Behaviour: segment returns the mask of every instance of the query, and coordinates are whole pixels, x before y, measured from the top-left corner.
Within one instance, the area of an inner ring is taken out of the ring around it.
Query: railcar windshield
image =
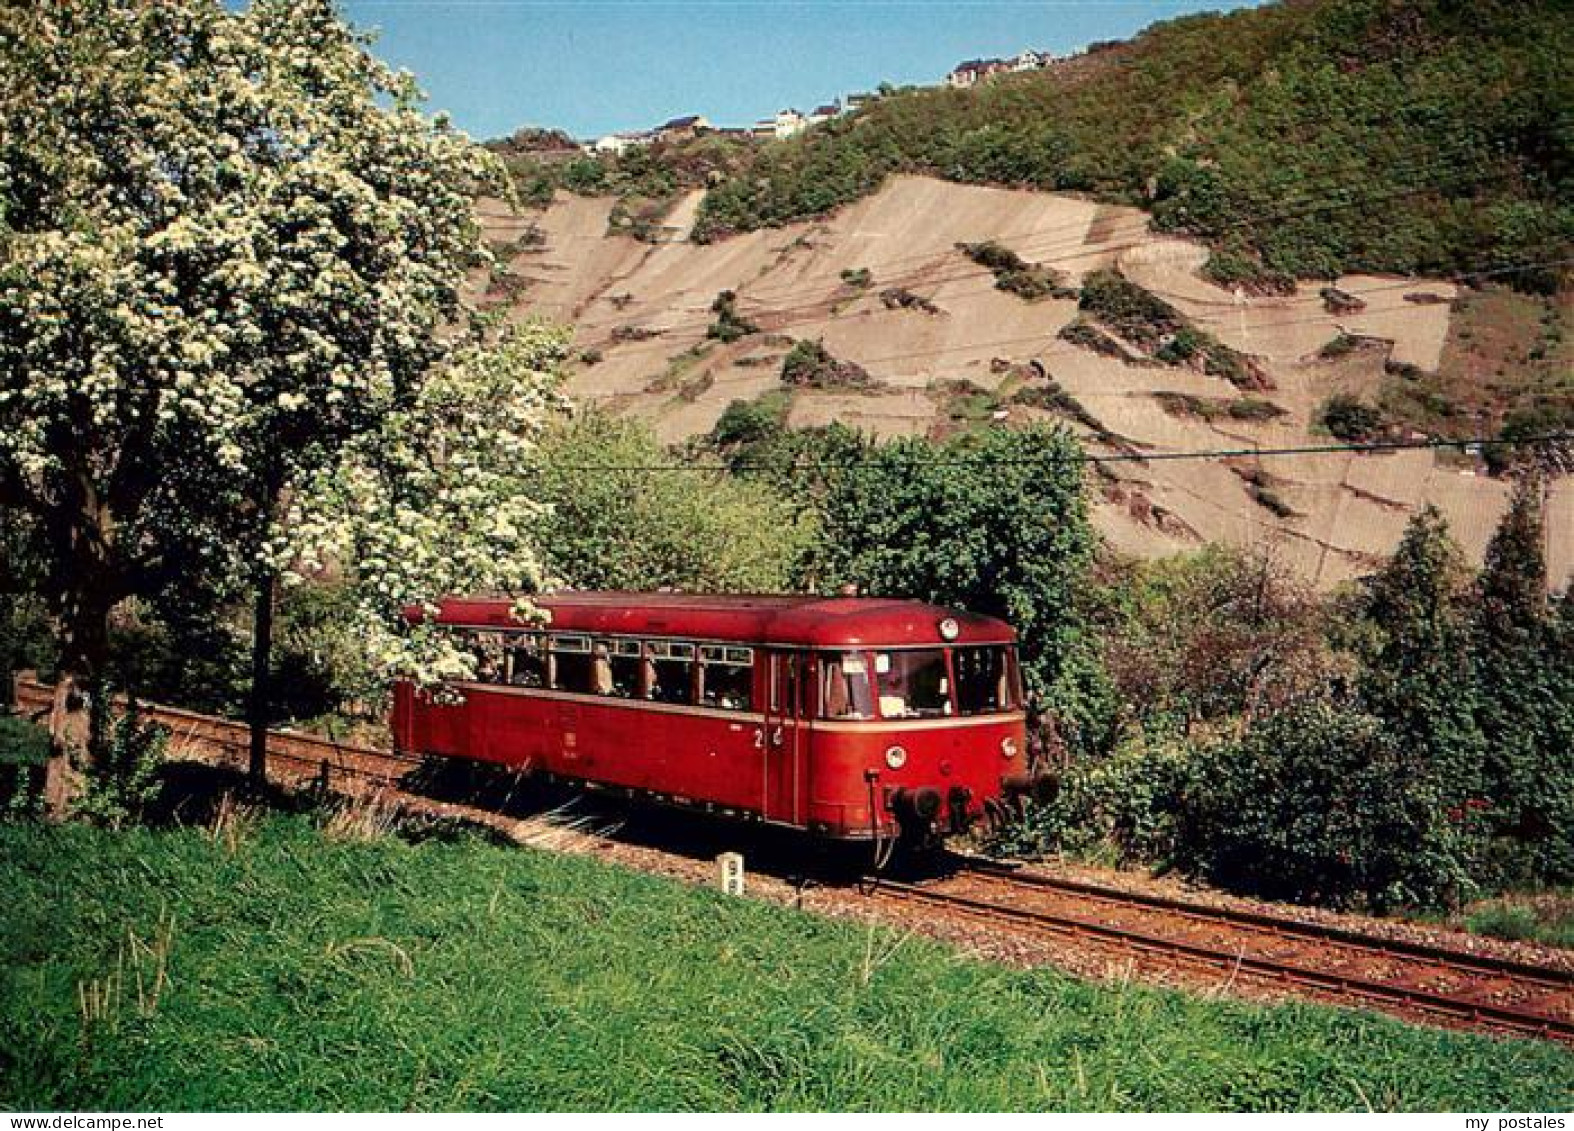
[[[957,686],[957,710],[962,715],[986,714],[1016,710],[1020,699],[1014,654],[1010,648],[1003,646],[981,646],[977,647],[958,647],[953,650],[953,665]]]
[[[874,653],[880,715],[888,719],[944,716],[952,713],[952,708],[944,649],[915,649]]]
[[[828,654],[822,662],[821,715],[830,719],[869,719],[874,717],[873,699],[866,661],[861,654],[854,652]]]

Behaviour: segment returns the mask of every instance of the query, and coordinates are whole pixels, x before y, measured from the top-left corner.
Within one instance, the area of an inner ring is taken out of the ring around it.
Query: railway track
[[[1095,946],[1150,970],[1208,971],[1233,984],[1292,991],[1322,1000],[1373,1008],[1446,1025],[1574,1042],[1574,973],[1253,912],[1199,905],[992,865],[969,863],[959,874],[939,880],[911,883],[881,880],[871,886],[874,898],[917,905],[988,922],[1028,935]]]
[[[965,861],[955,875],[916,883],[873,878],[867,888],[872,900],[922,907],[964,919],[985,921],[1017,934],[1099,948],[1145,969],[1222,974],[1228,982],[1380,1010],[1444,1025],[1574,1042],[1574,973],[1448,948],[1380,937],[1260,912],[1216,907],[1107,887],[981,861]],[[407,779],[426,764],[421,758],[304,734],[275,731],[269,737],[269,762],[279,777],[345,793],[396,791],[419,804],[420,794],[408,792]],[[248,730],[241,724],[179,709],[149,705],[142,715],[169,728],[171,751],[238,768],[247,765]],[[17,681],[18,708],[31,714],[49,710],[50,688],[33,681]]]
[[[318,736],[274,730],[269,732],[268,751],[270,765],[287,773],[295,782],[314,778],[326,789],[351,783],[361,787],[397,788],[406,776],[426,764],[422,758],[346,743]],[[203,753],[210,760],[229,767],[246,768],[249,756],[249,728],[244,724],[176,708],[147,704],[138,704],[140,716],[168,728],[170,751],[178,758],[185,749]],[[34,715],[50,710],[51,687],[32,680],[18,679],[15,689],[18,710]]]

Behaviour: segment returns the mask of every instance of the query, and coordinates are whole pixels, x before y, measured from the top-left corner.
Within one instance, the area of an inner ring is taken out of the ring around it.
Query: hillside
[[[1157,24],[1128,43],[1104,44],[1044,71],[996,78],[970,90],[906,89],[785,143],[736,146],[714,138],[638,151],[616,161],[574,163],[549,173],[523,153],[513,163],[523,187],[541,196],[553,186],[625,196],[636,214],[686,188],[711,186],[693,231],[700,241],[816,217],[877,191],[895,173],[923,173],[961,182],[1071,192],[1152,210],[1156,228],[1198,237],[1215,252],[1205,269],[1214,280],[1272,289],[1294,278],[1329,277],[1354,271],[1460,273],[1568,258],[1574,243],[1574,169],[1570,115],[1574,110],[1574,15],[1565,0],[1491,0],[1465,5],[1442,0],[1294,0],[1224,15],[1202,14]],[[1515,272],[1515,285],[1544,290],[1569,273],[1566,263]]]
[[[764,398],[798,428],[836,420],[883,435],[926,434],[1053,416],[1070,421],[1094,451],[1139,458],[1145,451],[1269,447],[1331,442],[1329,427],[1403,439],[1416,424],[1446,435],[1492,434],[1514,406],[1563,412],[1574,405],[1569,349],[1574,333],[1568,302],[1495,289],[1465,291],[1443,280],[1355,274],[1266,296],[1228,290],[1205,277],[1206,246],[1150,230],[1146,213],[1069,195],[962,185],[898,175],[876,193],[828,216],[703,244],[691,238],[704,193],[687,192],[663,217],[668,237],[657,244],[609,231],[617,200],[560,193],[549,207],[517,214],[491,201],[484,218],[511,271],[494,282],[490,300],[520,315],[537,314],[576,324],[579,358],[571,368],[570,393],[649,420],[669,442],[707,433],[732,401]],[[1271,545],[1323,586],[1365,572],[1394,546],[1411,510],[1426,500],[1439,504],[1467,549],[1479,557],[1509,493],[1480,460],[1408,450],[1389,454],[1116,463],[1100,468],[1095,521],[1113,546],[1139,555],[1163,554],[1211,541]],[[868,372],[868,381],[787,386],[781,376],[793,343],[807,340]],[[1574,571],[1574,483],[1563,477],[1550,488],[1548,556],[1557,584]],[[1462,388],[1481,402],[1465,413],[1437,400]],[[1330,407],[1342,403],[1363,410],[1324,421]],[[723,316],[717,297],[734,291]],[[1442,421],[1417,419],[1427,406]]]

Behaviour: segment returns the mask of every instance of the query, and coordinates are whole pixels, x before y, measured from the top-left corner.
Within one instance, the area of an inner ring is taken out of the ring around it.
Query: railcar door
[[[808,655],[787,651],[772,650],[763,654],[767,663],[765,721],[760,738],[764,753],[764,815],[769,820],[801,826],[804,820],[802,799],[805,791],[810,721],[807,709]]]

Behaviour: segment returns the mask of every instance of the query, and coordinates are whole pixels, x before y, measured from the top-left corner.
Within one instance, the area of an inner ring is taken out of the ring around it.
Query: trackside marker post
[[[744,858],[740,853],[728,852],[717,855],[716,859],[718,867],[718,885],[723,894],[743,896],[745,888],[745,875]]]

